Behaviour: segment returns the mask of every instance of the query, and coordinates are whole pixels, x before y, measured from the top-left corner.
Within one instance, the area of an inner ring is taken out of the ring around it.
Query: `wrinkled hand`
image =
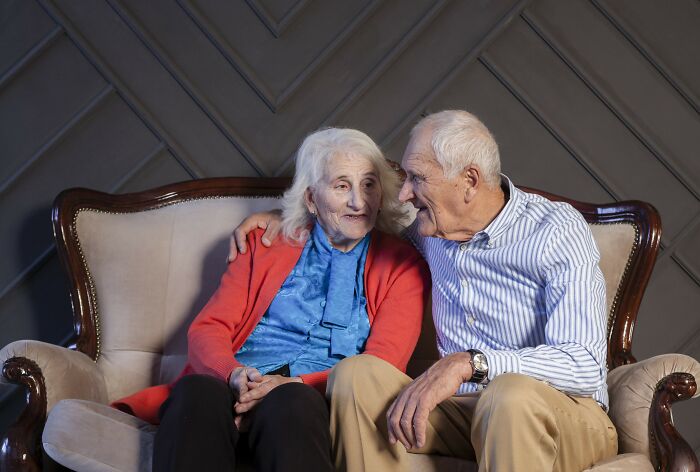
[[[250,389],[249,384],[253,383],[254,384],[262,382],[263,377],[256,368],[242,366],[234,369],[230,374],[228,383],[236,401]]]
[[[267,394],[275,388],[283,384],[291,382],[302,382],[301,377],[286,377],[278,375],[263,375],[260,381],[249,381],[247,385],[248,390],[238,398],[238,400],[234,406],[235,414],[240,415],[246,413],[256,406]]]
[[[228,257],[228,263],[232,262],[236,258],[238,254],[245,254],[247,250],[246,235],[252,231],[258,228],[266,230],[262,238],[263,245],[269,247],[279,233],[281,228],[281,210],[273,210],[268,212],[255,213],[249,216],[236,227],[230,238],[230,249]]]
[[[404,388],[389,408],[387,412],[387,421],[389,441],[394,444],[398,441],[402,443],[407,450],[424,447],[426,438],[426,430],[429,413],[441,402],[455,394],[460,385],[470,379],[472,375],[472,369],[470,363],[471,354],[464,352],[449,355],[441,359],[434,364],[425,372]]]

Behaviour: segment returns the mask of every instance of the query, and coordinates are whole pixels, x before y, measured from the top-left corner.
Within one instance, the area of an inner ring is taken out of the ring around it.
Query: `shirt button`
[[[461,283],[462,287],[466,287],[470,284],[469,283],[466,279],[462,279],[464,280],[461,280]]]
[[[475,323],[475,318],[472,316],[470,316],[467,321],[470,326],[473,326]]]
[[[459,250],[462,252],[466,251],[468,247],[467,243],[461,243],[459,246]]]
[[[322,300],[320,303],[321,308],[322,307],[325,307],[326,305],[326,300]]]

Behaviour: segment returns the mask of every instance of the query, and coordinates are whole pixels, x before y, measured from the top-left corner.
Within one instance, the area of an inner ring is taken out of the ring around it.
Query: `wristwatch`
[[[487,359],[484,353],[478,350],[472,349],[466,351],[471,355],[470,364],[472,368],[472,375],[469,381],[478,384],[482,384],[486,382],[488,377],[488,364]]]

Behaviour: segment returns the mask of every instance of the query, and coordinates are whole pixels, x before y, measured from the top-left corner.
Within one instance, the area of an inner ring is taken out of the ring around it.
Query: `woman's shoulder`
[[[305,241],[298,243],[290,241],[280,233],[275,239],[269,247],[262,243],[262,238],[265,233],[265,229],[257,228],[247,233],[246,238],[251,250],[254,252],[257,250],[268,251],[280,251],[299,250],[299,248],[303,248]]]
[[[397,236],[389,234],[376,229],[373,232],[373,237],[372,241],[376,247],[377,253],[400,258],[421,258],[420,254],[410,241],[405,240]]]

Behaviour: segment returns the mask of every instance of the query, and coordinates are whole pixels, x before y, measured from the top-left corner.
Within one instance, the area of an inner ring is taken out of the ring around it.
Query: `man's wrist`
[[[478,384],[485,384],[488,380],[488,372],[489,370],[488,361],[484,353],[475,349],[470,349],[466,352],[469,354],[469,361],[472,373],[470,378],[466,381]]]

